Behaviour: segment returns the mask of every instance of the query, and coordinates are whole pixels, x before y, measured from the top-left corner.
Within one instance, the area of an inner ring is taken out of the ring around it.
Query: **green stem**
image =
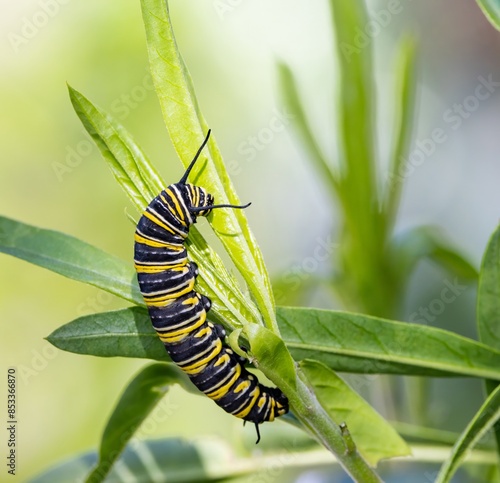
[[[356,482],[365,483],[373,483],[382,481],[375,472],[362,457],[357,450],[348,432],[342,429],[333,421],[318,401],[314,393],[310,388],[302,371],[298,368],[295,388],[284,388],[294,413],[314,437],[326,448],[333,453],[343,468]]]

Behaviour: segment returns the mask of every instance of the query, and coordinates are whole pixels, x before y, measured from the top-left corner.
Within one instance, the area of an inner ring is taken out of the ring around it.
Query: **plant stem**
[[[286,391],[294,413],[314,437],[326,448],[333,453],[343,468],[357,483],[373,483],[382,481],[379,477],[358,452],[349,434],[342,431],[340,427],[333,421],[317,399],[314,393],[310,388],[301,369],[297,368],[296,388]]]

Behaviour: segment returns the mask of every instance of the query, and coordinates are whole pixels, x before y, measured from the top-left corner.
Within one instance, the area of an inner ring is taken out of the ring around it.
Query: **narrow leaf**
[[[327,411],[330,416],[337,424],[346,423],[349,431],[360,454],[367,460],[370,465],[375,466],[380,460],[396,456],[402,456],[410,454],[410,449],[389,423],[385,420],[345,382],[330,369],[323,364],[313,360],[304,360],[300,364],[320,403]]]
[[[369,244],[371,239],[376,236],[372,226],[374,222],[372,209],[377,200],[374,155],[374,132],[373,127],[375,107],[371,45],[365,45],[361,48],[356,46],[355,38],[361,28],[369,23],[364,0],[355,0],[347,2],[329,0],[335,37],[334,47],[337,51],[338,69],[340,77],[340,89],[337,97],[338,101],[340,142],[343,149],[342,184],[341,192],[345,195],[344,206],[350,212],[345,214],[358,230],[365,230],[362,238],[365,244]]]
[[[339,188],[337,177],[338,175],[334,173],[333,168],[327,160],[322,151],[309,125],[306,114],[299,95],[295,79],[291,70],[285,63],[278,63],[278,69],[279,83],[281,94],[284,100],[285,105],[294,117],[294,123],[297,128],[306,148],[309,153],[311,161],[315,164],[316,169],[329,184],[333,191],[337,191]]]
[[[173,384],[178,383],[189,389],[193,387],[184,373],[173,364],[162,364],[158,363],[147,366],[140,371],[129,384],[120,398],[104,430],[101,441],[99,453],[99,460],[86,479],[86,483],[100,483],[104,480],[116,461],[139,427],[168,391]]]
[[[426,258],[434,262],[461,279],[475,281],[478,275],[477,271],[469,261],[457,250],[456,250],[446,238],[438,227],[430,226],[421,226],[408,231],[394,241],[392,253],[393,255],[393,262],[397,270],[402,274],[409,274],[420,260]]]
[[[136,307],[101,313],[80,317],[58,328],[47,337],[48,341],[59,349],[74,353],[106,357],[129,357],[150,359],[160,361],[169,361],[170,359],[164,347],[152,326],[148,311],[144,308]]]
[[[477,443],[485,434],[500,418],[500,386],[498,386],[490,395],[470,422],[459,439],[455,444],[448,459],[444,463],[441,468],[435,483],[444,483],[449,482],[463,460],[466,456],[468,451],[474,447]]]
[[[478,5],[482,10],[484,14],[492,25],[498,30],[500,30],[500,0],[477,0]]]
[[[145,156],[143,152],[123,126],[106,113],[92,104],[87,98],[73,88],[68,86],[72,104],[82,123],[97,145],[116,179],[130,198],[139,212],[142,212],[146,205],[160,192],[164,185],[159,176]]]
[[[165,185],[139,146],[125,128],[111,116],[97,107],[81,94],[70,87],[70,96],[75,109],[85,127],[96,143],[118,182],[140,213],[162,189]],[[234,278],[228,273],[219,257],[208,245],[195,227],[191,227],[187,243],[190,258],[199,265],[201,274],[197,281],[204,294],[213,300],[213,311],[231,327],[241,326],[247,321],[259,322],[260,318],[254,304],[243,296]]]
[[[334,370],[367,374],[374,373],[383,373],[416,375],[489,377],[496,380],[500,380],[500,352],[485,345],[450,332],[428,326],[392,321],[354,313],[303,308],[279,307],[277,314],[281,332],[286,344],[295,360],[312,359],[318,360]]]
[[[491,237],[484,255],[479,279],[477,299],[477,325],[479,340],[495,349],[500,350],[500,227],[497,228]],[[485,380],[486,393],[489,394],[499,385],[497,381]],[[494,430],[497,444],[497,449],[500,454],[500,423],[496,423]]]
[[[500,227],[498,227],[493,234],[488,244],[487,249],[483,258],[478,287],[477,308],[477,321],[479,337],[481,341],[496,349],[500,350]]]
[[[447,331],[425,326],[392,321],[352,313],[300,308],[278,307],[278,320],[284,341],[294,360],[314,359],[337,371],[368,374],[380,373],[450,377],[454,376],[488,378],[500,380],[500,352],[485,345]],[[48,337],[49,341],[61,349],[73,352],[106,357],[116,356],[146,358],[162,361],[167,360],[162,345],[152,327],[147,311],[142,308],[131,308],[117,311],[81,317],[59,328]],[[271,367],[275,364],[283,374],[283,382],[291,385],[292,377],[288,355],[283,351],[278,339],[256,324],[249,324],[245,331],[253,344],[252,351],[262,365]],[[280,376],[272,374],[271,379]]]
[[[151,71],[165,122],[173,144],[183,164],[187,166],[207,133],[208,126],[200,110],[189,73],[178,50],[170,21],[168,6],[165,0],[142,0],[141,4],[145,27]],[[243,210],[221,209],[213,212],[210,217],[211,225],[247,284],[257,304],[267,326],[276,331],[275,310],[270,282],[260,250],[250,230]],[[202,185],[215,195],[217,203],[241,204],[231,183],[215,140],[213,135],[191,177],[192,182]]]
[[[95,286],[124,299],[143,306],[143,300],[138,287],[132,265],[91,245],[63,233],[39,228],[0,216],[0,252],[8,254],[45,268],[69,278]]]
[[[387,218],[386,223],[387,232],[393,225],[398,208],[404,177],[401,173],[410,143],[412,130],[415,107],[416,81],[415,40],[408,38],[401,44],[396,70],[397,77],[397,87],[395,105],[396,110],[395,115],[394,143],[389,168],[389,177],[386,187],[385,200],[386,198],[385,214]]]

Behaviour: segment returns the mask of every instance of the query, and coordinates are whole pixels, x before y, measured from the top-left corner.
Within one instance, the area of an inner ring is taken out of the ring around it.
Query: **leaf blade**
[[[66,277],[92,285],[138,305],[144,305],[136,280],[135,271],[124,261],[76,238],[56,231],[39,228],[0,216],[0,251],[50,270]]]
[[[477,299],[477,328],[480,341],[500,351],[500,227],[497,228],[490,239],[482,261],[479,277]],[[491,394],[498,385],[498,381],[486,380],[485,383],[486,393]],[[495,425],[494,432],[497,446],[497,450],[500,454],[500,422]]]
[[[344,312],[278,307],[278,319],[285,344],[295,361],[314,359],[337,371],[370,374],[384,373],[446,377],[458,376],[500,379],[500,352],[473,340],[439,329]],[[116,356],[146,358],[163,361],[167,360],[162,345],[153,329],[146,309],[138,307],[82,317],[63,326],[48,337],[49,341],[61,349],[73,352],[106,357]],[[415,349],[430,347],[423,355]],[[371,340],[377,336],[380,340],[378,345]],[[127,339],[128,343],[118,342],[114,339]],[[450,350],[454,357],[441,353]],[[442,341],[449,342],[450,348],[446,348]],[[328,334],[333,329],[335,338]]]
[[[477,326],[480,340],[495,348],[500,350],[500,227],[497,228],[491,237],[484,255],[480,275],[478,287],[477,308]]]
[[[470,449],[472,449],[475,445],[496,422],[500,419],[500,386],[498,386],[489,396],[467,426],[454,446],[448,458],[443,464],[436,479],[436,483],[445,483],[449,482]]]
[[[282,335],[292,355],[295,360],[312,359],[318,360],[334,370],[367,374],[380,373],[443,376],[457,375],[500,379],[500,352],[477,342],[444,330],[418,324],[411,324],[346,312],[286,307],[279,307],[277,313]]]
[[[142,213],[151,200],[160,192],[165,185],[138,144],[123,126],[109,114],[95,106],[91,101],[73,88],[69,87],[71,101],[82,123],[94,140],[116,179],[138,211]],[[191,227],[187,244],[189,256],[200,268],[201,273],[197,280],[197,285],[202,287],[202,291],[213,301],[213,310],[228,326],[237,327],[247,321],[259,321],[260,317],[253,303],[245,298],[234,279],[228,272],[219,257],[207,243],[195,227]],[[140,305],[145,305],[141,299]]]
[[[330,186],[334,191],[338,191],[340,188],[336,173],[334,173],[333,168],[328,162],[321,149],[309,125],[305,111],[298,92],[295,78],[291,70],[287,64],[280,62],[277,66],[279,83],[281,94],[288,109],[295,118],[295,124],[302,138],[304,144],[309,153],[311,159],[315,164],[316,168],[328,182]]]
[[[177,47],[169,15],[168,6],[164,0],[142,0],[141,4],[146,32],[148,51],[153,79],[166,125],[173,144],[184,166],[188,166],[196,149],[204,138],[208,130],[208,126],[201,112],[194,90],[192,80]],[[274,312],[275,308],[270,282],[262,255],[242,210],[215,210],[209,219],[213,229],[247,284],[257,304],[265,322],[272,330],[277,331]],[[201,174],[204,186],[211,192],[217,195],[217,203],[241,204],[229,178],[213,135],[201,157],[204,161],[194,168],[192,178],[197,181]]]
[[[136,208],[141,213],[150,200],[158,194],[165,184],[135,141],[125,128],[111,116],[93,104],[82,94],[72,87],[68,86],[71,101],[75,111],[86,129],[100,150],[103,157],[107,163],[117,181],[124,190]]]
[[[416,47],[414,39],[408,38],[401,43],[396,73],[398,73],[395,121],[395,130],[392,153],[389,169],[389,176],[385,196],[386,231],[391,228],[395,220],[400,199],[403,181],[400,173],[411,139],[415,107],[416,87]]]
[[[78,318],[54,330],[47,338],[50,343],[59,349],[78,354],[92,355],[100,357],[127,357],[149,359],[162,362],[171,360],[153,328],[147,310],[139,307],[133,307],[125,309],[89,315]]]
[[[479,6],[491,24],[498,30],[500,30],[500,2],[497,0],[476,0]]]

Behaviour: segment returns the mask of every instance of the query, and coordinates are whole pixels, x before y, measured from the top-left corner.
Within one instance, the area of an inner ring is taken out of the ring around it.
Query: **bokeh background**
[[[28,223],[70,234],[131,261],[133,227],[126,215],[127,201],[74,114],[66,91],[66,81],[121,120],[136,138],[168,181],[179,179],[182,169],[168,138],[150,80],[139,1],[1,0],[0,136],[1,140],[0,214]],[[338,226],[338,210],[306,156],[280,98],[277,83],[276,61],[285,60],[295,72],[308,113],[326,152],[335,154],[334,88],[336,83],[328,2],[216,0],[201,2],[169,1],[178,43],[191,73],[202,109],[219,143],[241,199],[253,203],[247,214],[273,277],[298,268],[310,256],[319,239],[326,239]],[[419,85],[413,149],[437,128],[445,129],[447,139],[407,177],[397,231],[421,224],[437,224],[476,266],[499,217],[500,85],[493,85],[491,96],[451,123],[448,113],[474,93],[481,77],[500,83],[500,38],[472,0],[400,0],[401,9],[369,40],[376,53],[376,89],[380,93],[377,123],[381,164],[387,154],[392,130],[395,51],[402,33],[411,31],[419,43]],[[0,356],[3,368],[19,367],[19,482],[76,453],[95,448],[106,420],[122,388],[144,362],[85,357],[58,351],[43,339],[57,327],[81,315],[124,306],[113,297],[8,256],[0,255]],[[174,390],[169,398],[175,415],[153,430],[151,436],[170,435],[195,436],[215,434],[236,444],[254,437],[252,428],[244,428],[209,401]],[[436,381],[428,407],[428,421],[437,427],[460,431],[482,399],[479,381]],[[413,276],[400,318],[404,320],[439,297],[447,275],[424,262]],[[474,337],[475,288],[466,288],[431,324]],[[330,294],[315,291],[306,303],[316,306],[340,308]],[[366,0],[374,17],[387,7],[387,0]],[[5,402],[5,383],[0,384],[0,400]]]

